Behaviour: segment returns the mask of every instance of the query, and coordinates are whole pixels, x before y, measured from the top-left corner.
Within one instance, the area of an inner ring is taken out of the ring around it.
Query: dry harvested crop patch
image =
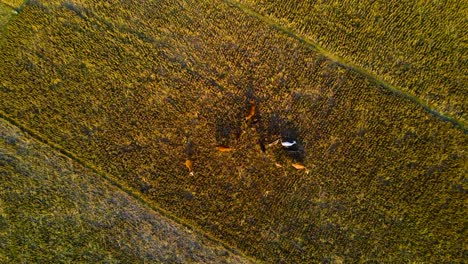
[[[250,261],[227,250],[222,246],[154,212],[108,182],[97,174],[31,137],[2,119],[0,123],[0,171],[2,188],[0,192],[0,232],[1,236],[0,259],[1,263],[50,262],[84,262],[88,263],[105,262],[109,263],[118,262],[132,263],[143,262],[186,263],[250,263]]]
[[[11,8],[19,8],[27,1],[23,0],[3,0],[1,1],[0,2],[3,3],[5,5],[9,6]]]
[[[466,135],[464,129],[433,115],[412,100],[389,90],[377,81],[325,56],[313,47],[233,5],[211,1],[162,1],[106,3],[102,1],[31,1],[7,28],[0,53],[0,104],[3,115],[40,135],[105,174],[124,184],[145,201],[156,204],[187,223],[206,232],[257,259],[269,262],[385,261],[446,262],[463,260],[463,201],[466,194]]]
[[[467,112],[466,103],[468,99],[465,90],[468,82],[466,60],[466,29],[468,25],[466,18],[468,6],[466,1],[451,0],[447,1],[372,1],[338,0],[322,2],[321,1],[269,0],[254,1],[250,0],[239,0],[244,4],[243,8],[250,8],[272,20],[270,22],[287,27],[349,61],[377,75],[407,93],[418,98],[422,104],[426,104],[440,113],[452,116],[466,124],[467,120]]]

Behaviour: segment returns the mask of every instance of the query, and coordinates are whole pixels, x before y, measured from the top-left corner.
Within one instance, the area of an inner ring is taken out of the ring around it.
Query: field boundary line
[[[247,255],[243,252],[235,247],[230,245],[208,233],[193,222],[189,222],[182,219],[164,209],[156,203],[145,198],[132,188],[126,185],[124,181],[120,180],[108,173],[101,171],[91,164],[83,160],[64,148],[48,139],[37,132],[20,123],[0,109],[0,118],[11,125],[17,128],[22,132],[30,136],[41,143],[46,145],[56,151],[58,155],[62,155],[72,160],[87,169],[103,178],[106,182],[124,192],[144,206],[155,213],[183,227],[187,228],[201,237],[217,245],[222,247],[233,254],[241,257],[254,263],[259,263],[260,261],[252,257]]]
[[[270,18],[257,12],[252,8],[235,0],[222,0],[228,5],[236,8],[247,14],[256,18],[266,23],[277,30],[300,42],[301,43],[310,47],[314,50],[323,55],[328,59],[349,70],[362,75],[376,83],[378,85],[401,97],[405,98],[418,105],[432,115],[445,122],[449,122],[466,134],[468,134],[467,124],[463,121],[449,115],[442,113],[430,106],[418,97],[410,94],[382,79],[377,75],[360,66],[359,66],[352,62],[329,51],[313,41],[292,29],[282,25]]]

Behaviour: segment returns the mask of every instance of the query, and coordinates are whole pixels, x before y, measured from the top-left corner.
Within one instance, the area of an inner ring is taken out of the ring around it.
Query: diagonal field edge
[[[371,79],[384,88],[389,90],[403,97],[407,98],[421,106],[433,115],[438,117],[445,121],[449,121],[460,128],[466,133],[467,132],[464,124],[450,117],[445,116],[430,108],[429,106],[419,102],[418,98],[412,96],[405,93],[381,80],[376,76],[369,73],[364,69],[347,62],[346,61],[336,56],[305,38],[304,38],[290,30],[277,24],[273,21],[256,13],[250,9],[251,13],[243,9],[242,10],[249,14],[252,14],[263,21],[265,21],[274,28],[293,38],[326,56],[329,59],[344,67],[361,74]],[[107,180],[113,185],[141,202],[153,210],[159,212],[166,217],[193,230],[195,228],[189,224],[184,223],[183,220],[178,218],[156,205],[149,202],[133,191],[119,180],[113,178],[113,176],[101,172],[90,164],[88,164],[70,152],[58,145],[46,139],[41,135],[31,130],[17,122],[6,114],[0,110],[0,118],[4,119],[35,138],[44,143],[87,168],[90,169]],[[205,237],[215,241],[226,248],[231,250],[234,248],[227,246],[222,242],[200,231]],[[235,4],[235,2],[228,0],[223,0],[226,2]]]
[[[241,256],[255,263],[259,262],[258,260],[245,254],[238,249],[211,235],[192,223],[189,223],[179,218],[161,207],[154,202],[147,200],[131,188],[126,185],[126,183],[106,173],[101,171],[92,165],[81,159],[73,153],[65,149],[61,146],[49,140],[35,131],[22,124],[6,113],[2,110],[0,110],[0,118],[19,129],[19,130],[53,149],[63,155],[95,173],[103,178],[113,186],[124,192],[134,199],[135,199],[148,208],[177,223],[197,233],[208,240],[218,244],[233,254]],[[12,9],[20,11],[32,0],[25,0],[22,5],[18,8],[11,7]],[[6,26],[0,29],[2,31],[6,31]],[[0,48],[2,41],[5,38],[0,38]],[[8,23],[12,22],[15,18],[11,18]],[[0,0],[0,4],[4,4],[4,2]]]
[[[87,169],[88,169],[100,176],[111,184],[124,192],[134,199],[135,199],[149,209],[154,211],[169,219],[185,227],[212,242],[221,246],[228,251],[235,255],[238,255],[251,261],[254,263],[259,263],[259,261],[251,256],[245,254],[240,250],[213,236],[206,232],[202,229],[176,216],[159,206],[155,202],[149,201],[129,187],[122,181],[106,173],[101,171],[92,165],[84,161],[71,152],[52,142],[33,130],[21,124],[20,122],[9,116],[0,109],[0,117],[11,125],[16,127],[21,131],[42,143],[50,147],[54,150],[76,162]]]
[[[12,117],[2,110],[0,108],[0,118],[12,125],[16,127],[23,132],[42,143],[50,147],[59,153],[74,161],[102,177],[113,186],[124,192],[134,199],[135,199],[148,208],[177,223],[189,229],[210,241],[214,242],[233,254],[238,255],[255,263],[260,263],[260,261],[250,256],[233,246],[228,244],[224,241],[217,238],[208,233],[192,222],[180,218],[159,206],[157,203],[144,198],[139,192],[135,191],[124,182],[106,173],[101,171],[92,164],[88,163],[66,149],[43,136],[39,133],[28,127]],[[11,9],[21,12],[22,10],[31,0],[25,0],[20,7]],[[203,75],[184,67],[186,70],[203,78]],[[13,16],[6,24],[10,23],[16,19]],[[3,43],[4,38],[0,38],[0,49]],[[7,27],[5,26],[0,29],[0,31],[5,32]],[[138,36],[137,32],[131,32],[131,34]],[[0,5],[4,2],[0,0]]]
[[[262,15],[246,5],[233,0],[222,0],[230,6],[237,8],[245,13],[258,19],[268,24],[272,27],[305,45],[320,53],[330,60],[349,70],[353,71],[366,77],[385,89],[386,89],[393,93],[405,98],[418,105],[432,115],[443,121],[452,123],[456,127],[461,130],[466,134],[468,134],[468,129],[467,124],[463,121],[446,114],[440,112],[433,108],[417,97],[405,92],[397,87],[383,80],[377,75],[343,58],[332,53],[311,40],[290,28],[283,26],[266,16]]]

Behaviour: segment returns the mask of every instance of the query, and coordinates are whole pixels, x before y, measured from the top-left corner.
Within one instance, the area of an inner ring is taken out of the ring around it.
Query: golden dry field
[[[234,254],[218,244],[164,217],[143,205],[96,173],[60,153],[55,149],[40,142],[3,120],[0,120],[0,172],[3,187],[0,193],[0,233],[1,237],[0,256],[0,263],[139,263],[144,262],[183,263],[191,262],[210,263],[251,263],[248,259]]]
[[[468,99],[466,88],[468,71],[466,65],[467,53],[468,1],[464,0],[430,1],[422,0],[418,1],[406,0],[401,1],[369,0],[364,1],[348,0],[315,1],[309,0],[301,1],[291,0],[239,0],[245,8],[254,10],[282,26],[318,44],[327,50],[389,83],[418,100],[420,104],[428,106],[441,114],[458,120],[467,126],[467,103]]]
[[[450,70],[436,63],[397,72],[393,61],[377,58],[398,55],[398,46],[416,62],[422,53],[412,52],[403,39],[396,38],[388,45],[359,36],[364,30],[355,29],[355,42],[343,35],[323,34],[327,44],[314,38],[316,21],[300,13],[320,4],[300,7],[292,20],[287,15],[288,5],[204,0],[121,1],[113,3],[101,1],[34,1],[27,2],[4,28],[0,46],[0,116],[32,137],[52,147],[56,155],[63,155],[93,172],[82,178],[99,177],[102,185],[114,183],[105,194],[126,192],[137,206],[146,206],[194,230],[215,247],[227,248],[226,258],[247,256],[254,261],[269,263],[311,263],[386,262],[462,263],[466,257],[466,153],[467,139],[464,115],[466,67],[456,53],[466,56],[462,47],[444,57],[459,68]],[[424,28],[402,23],[396,18],[384,26],[398,30],[407,26],[409,31],[427,33]],[[353,30],[353,24],[341,24],[323,18],[320,31],[328,28]],[[16,222],[13,228],[4,223],[0,232],[18,232],[29,227]],[[20,192],[28,187],[3,178],[1,184]],[[435,43],[449,50],[464,37],[460,36],[451,42],[435,39]],[[111,206],[96,203],[94,210],[104,217]],[[55,188],[73,188],[77,182],[58,182]],[[118,246],[98,243],[98,249],[118,251]],[[14,255],[29,254],[27,249],[8,253],[7,260],[14,260]],[[40,155],[29,167],[40,172]],[[62,192],[50,193],[49,204],[58,199]],[[297,142],[290,149],[281,146],[280,141]],[[25,214],[35,214],[36,207],[32,201]],[[376,48],[363,52],[357,43]],[[21,242],[10,240],[8,245],[22,247]],[[130,256],[138,260],[145,260],[142,253]],[[314,27],[299,30],[301,22]],[[446,83],[437,79],[445,71]],[[431,11],[428,15],[438,19],[440,14]],[[387,11],[401,10],[389,4]],[[439,96],[427,101],[430,92]],[[1,203],[7,204],[4,188]],[[57,253],[46,252],[51,260]],[[405,78],[413,71],[420,75]],[[447,4],[454,11],[458,4]],[[2,216],[5,223],[12,218]],[[453,16],[464,12],[462,7]],[[45,190],[52,187],[45,181]],[[75,239],[61,235],[60,239]],[[4,143],[1,150],[10,148]]]

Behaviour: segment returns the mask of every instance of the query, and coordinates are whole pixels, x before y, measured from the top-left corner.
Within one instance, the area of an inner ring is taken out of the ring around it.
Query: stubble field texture
[[[134,242],[121,253],[121,243],[112,244],[112,235],[126,242],[154,231],[125,230],[140,216],[135,211],[113,232],[93,222],[91,226],[101,231],[105,242],[97,236],[90,260],[101,261],[106,257],[97,253],[102,248],[110,259],[207,262],[252,261],[273,263],[424,262],[436,263],[461,262],[467,259],[466,238],[467,161],[466,156],[466,37],[463,32],[468,4],[464,1],[441,2],[433,1],[361,1],[359,6],[352,1],[311,2],[281,1],[172,1],[57,1],[29,1],[20,6],[4,1],[1,11],[10,16],[3,25],[0,42],[0,113],[4,123],[1,131],[13,125],[51,149],[30,157],[12,149],[9,137],[2,133],[1,162],[19,164],[3,170],[0,197],[1,232],[11,233],[0,245],[5,261],[27,260],[33,245],[48,246],[48,235],[33,238],[38,240],[25,246],[24,231],[32,227],[16,218],[14,196],[35,184],[43,190],[58,188],[71,190],[47,191],[49,204],[72,192],[79,199],[95,201],[103,194],[72,188],[80,181],[98,181],[107,196],[116,196],[138,208],[147,227],[162,219],[179,228],[192,228],[196,235],[188,238],[181,234],[180,248],[149,248]],[[80,176],[52,184],[44,171],[52,158],[44,154],[49,152],[77,163]],[[38,221],[45,235],[60,228],[79,235],[81,227],[71,224],[77,218],[63,217],[50,224]],[[85,202],[94,208],[76,217],[80,219],[106,217],[107,211],[121,203]],[[26,199],[23,214],[37,217],[37,202]],[[297,141],[293,151],[284,150],[278,140]],[[55,212],[73,211],[81,205],[64,203]],[[197,238],[205,250],[197,256],[190,247]],[[70,261],[82,253],[72,251],[59,260]],[[23,160],[32,172],[25,175],[18,159]],[[46,251],[44,259],[58,257],[58,252]],[[161,252],[178,256],[173,259],[163,258]],[[77,237],[57,236],[74,242]]]

